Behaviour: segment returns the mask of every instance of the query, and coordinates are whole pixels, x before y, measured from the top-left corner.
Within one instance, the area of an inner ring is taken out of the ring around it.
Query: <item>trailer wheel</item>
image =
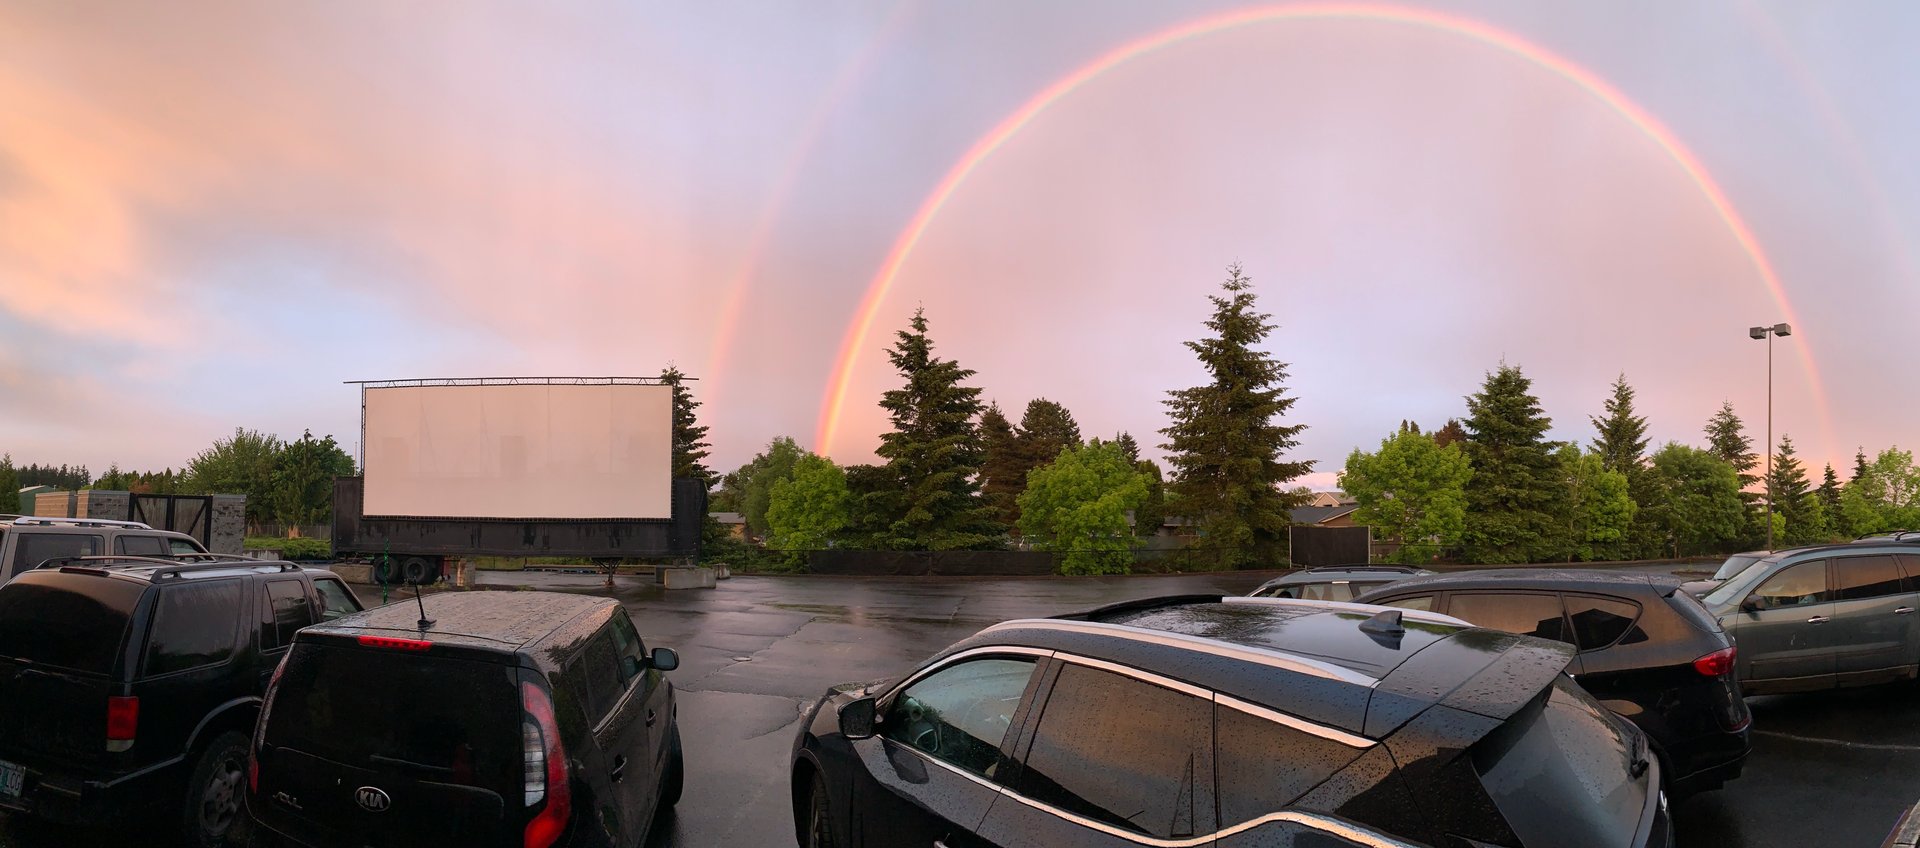
[[[392,584],[400,582],[401,571],[400,564],[390,557],[385,556],[375,558],[373,568],[373,575],[375,582],[383,584]]]
[[[424,585],[432,582],[437,579],[439,570],[437,561],[421,557],[409,557],[401,561],[401,573],[407,583],[418,585]]]

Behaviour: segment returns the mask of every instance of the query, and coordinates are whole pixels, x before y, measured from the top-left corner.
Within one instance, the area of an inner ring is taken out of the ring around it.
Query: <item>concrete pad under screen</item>
[[[365,511],[366,515],[509,518],[669,518],[671,514],[671,387],[656,385],[522,384],[370,387],[365,391]]]

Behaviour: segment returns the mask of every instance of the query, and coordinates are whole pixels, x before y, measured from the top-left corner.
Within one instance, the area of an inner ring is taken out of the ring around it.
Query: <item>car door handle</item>
[[[1897,615],[1905,615],[1915,613],[1915,607],[1901,607],[1896,609],[1892,612]]]
[[[612,782],[619,783],[623,778],[627,760],[624,756],[616,755],[613,760],[610,775]]]
[[[1819,624],[1828,622],[1831,619],[1827,616],[1814,616],[1807,619],[1807,622],[1813,624]]]

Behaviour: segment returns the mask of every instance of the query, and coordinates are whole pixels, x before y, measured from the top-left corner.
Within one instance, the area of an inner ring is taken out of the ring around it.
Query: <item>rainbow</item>
[[[1697,157],[1664,124],[1594,73],[1517,35],[1471,19],[1425,10],[1384,4],[1336,2],[1257,7],[1200,18],[1137,39],[1109,51],[1046,86],[980,138],[960,157],[922,202],[870,282],[847,327],[820,408],[815,444],[817,452],[831,453],[852,376],[877,313],[910,255],[943,206],[978,167],[1049,107],[1112,69],[1173,45],[1244,26],[1310,20],[1343,20],[1417,27],[1470,40],[1523,59],[1570,82],[1626,119],[1663,149],[1697,187],[1747,255],[1786,321],[1798,323],[1781,281],[1748,225]],[[1832,442],[1832,428],[1824,391],[1803,334],[1789,337],[1803,362],[1828,441]]]

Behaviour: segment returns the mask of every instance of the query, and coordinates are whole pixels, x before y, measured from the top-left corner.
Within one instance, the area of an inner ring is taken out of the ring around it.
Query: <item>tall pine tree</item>
[[[1590,421],[1599,433],[1592,445],[1593,451],[1599,455],[1606,470],[1622,473],[1630,480],[1643,471],[1645,450],[1648,443],[1646,418],[1635,415],[1634,402],[1635,393],[1622,372],[1612,385],[1612,393],[1604,405],[1606,417],[1590,416]]]
[[[1017,526],[1019,516],[1017,498],[1023,490],[1026,467],[1021,460],[1018,439],[1013,426],[994,402],[981,415],[979,425],[984,451],[980,482],[983,497],[997,520],[1011,530]]]
[[[877,454],[886,461],[885,469],[892,486],[870,494],[867,505],[886,521],[883,537],[875,541],[886,547],[932,550],[971,549],[992,546],[1000,534],[989,507],[981,500],[977,483],[985,453],[974,418],[981,413],[980,388],[961,385],[976,372],[935,356],[923,309],[916,311],[908,330],[900,331],[888,358],[904,379],[903,387],[885,392],[880,405],[888,411],[893,429],[882,435]]]
[[[1082,439],[1077,422],[1069,411],[1059,403],[1041,397],[1029,402],[1019,426],[1019,437],[1028,470],[1048,465],[1066,448],[1081,445]]]
[[[672,387],[673,397],[672,424],[672,476],[677,479],[682,478],[711,479],[711,473],[702,461],[709,455],[710,445],[704,440],[709,428],[698,423],[696,410],[703,404],[693,398],[691,392],[684,384],[689,378],[675,366],[670,366],[661,372],[659,379],[661,383]]]
[[[1822,484],[1815,491],[1820,500],[1825,518],[1828,535],[1849,538],[1855,535],[1842,509],[1842,489],[1833,466],[1829,463],[1825,465]]]
[[[1267,314],[1256,311],[1252,283],[1236,263],[1221,287],[1226,294],[1210,296],[1215,311],[1205,324],[1214,335],[1187,343],[1211,377],[1204,385],[1168,392],[1170,426],[1162,430],[1173,474],[1171,489],[1178,498],[1180,513],[1199,524],[1208,545],[1222,549],[1221,564],[1230,566],[1256,557],[1271,557],[1290,522],[1288,510],[1301,502],[1299,495],[1286,491],[1287,484],[1312,470],[1312,461],[1287,461],[1282,458],[1294,446],[1306,425],[1281,423],[1296,399],[1285,395],[1286,365],[1257,347],[1275,328]]]
[[[1751,490],[1761,479],[1753,471],[1759,464],[1759,456],[1753,452],[1752,439],[1745,434],[1742,420],[1738,417],[1729,401],[1723,401],[1723,405],[1703,428],[1707,441],[1707,451],[1734,468],[1740,491],[1740,497],[1748,518],[1750,540],[1756,544],[1766,536],[1762,493]]]
[[[1812,491],[1803,465],[1797,458],[1790,436],[1783,434],[1773,459],[1768,488],[1772,491],[1774,508],[1784,521],[1784,532],[1781,538],[1789,544],[1800,544],[1817,540],[1823,535],[1821,508],[1817,497]]]
[[[1449,418],[1445,425],[1433,432],[1433,437],[1437,445],[1443,448],[1452,444],[1459,444],[1463,447],[1468,438],[1467,433],[1458,420]]]
[[[1848,482],[1848,486],[1860,480],[1869,470],[1869,465],[1864,453],[1864,446],[1857,447],[1855,466]]]
[[[1567,491],[1560,478],[1561,465],[1554,452],[1558,445],[1544,438],[1552,420],[1542,412],[1538,399],[1530,393],[1531,382],[1518,367],[1504,364],[1488,376],[1480,393],[1468,397],[1467,452],[1474,471],[1466,487],[1468,517],[1463,539],[1469,560],[1482,563],[1520,563],[1552,556],[1562,543],[1558,517]]]

